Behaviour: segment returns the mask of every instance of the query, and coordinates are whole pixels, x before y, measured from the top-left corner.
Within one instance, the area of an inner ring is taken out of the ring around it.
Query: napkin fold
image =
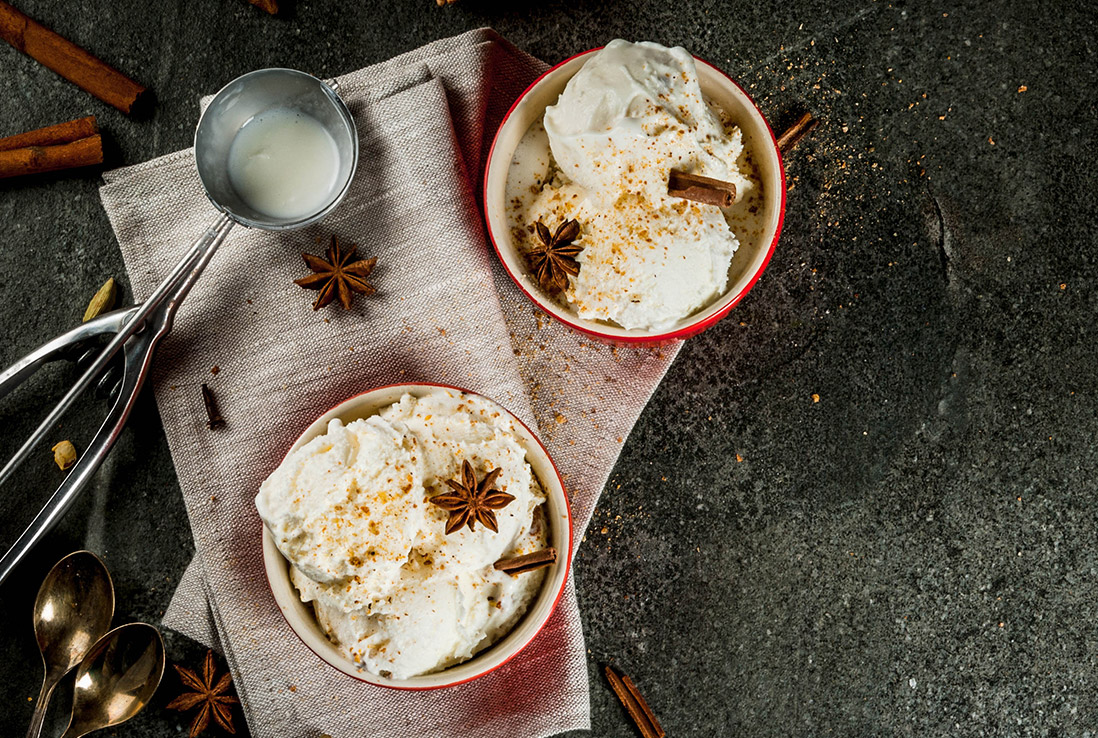
[[[358,127],[361,153],[356,177],[344,202],[322,222],[304,230],[276,233],[236,228],[181,308],[155,362],[152,383],[194,536],[196,556],[181,581],[163,623],[224,651],[254,737],[436,736],[537,737],[589,726],[589,699],[583,635],[571,581],[545,629],[518,658],[482,678],[456,688],[413,693],[386,690],[351,680],[321,661],[299,641],[282,619],[265,580],[254,495],[291,443],[317,416],[347,397],[383,384],[421,381],[454,384],[495,399],[537,429],[562,473],[571,498],[577,546],[626,436],[677,352],[677,345],[656,350],[616,348],[598,344],[552,321],[515,288],[487,244],[477,199],[489,143],[509,105],[545,67],[486,28],[439,41],[337,79]],[[101,198],[121,248],[136,300],[147,296],[215,216],[198,182],[191,149],[106,174]],[[332,235],[379,260],[371,279],[379,293],[357,300],[352,311],[309,309],[313,296],[292,283],[306,272],[299,252],[320,253]],[[215,392],[227,425],[209,431],[199,389],[204,382]]]

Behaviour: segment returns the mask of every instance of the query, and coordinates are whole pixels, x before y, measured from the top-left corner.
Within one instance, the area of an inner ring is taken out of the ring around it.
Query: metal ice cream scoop
[[[0,374],[0,398],[50,360],[78,357],[90,364],[76,383],[0,471],[0,485],[7,481],[38,444],[54,429],[62,415],[89,386],[98,381],[116,398],[103,423],[68,476],[33,521],[0,560],[0,584],[37,541],[61,519],[107,455],[124,426],[147,375],[158,342],[171,331],[175,313],[235,223],[268,231],[303,227],[318,220],[335,208],[348,191],[357,165],[358,136],[351,114],[331,85],[302,72],[288,69],[263,69],[239,77],[219,91],[201,117],[195,136],[195,157],[199,178],[213,206],[222,213],[144,303],[102,315],[48,342]],[[335,150],[333,179],[327,197],[312,201],[316,207],[292,217],[273,217],[251,206],[236,190],[230,176],[230,152],[234,140],[247,123],[275,109],[306,115],[329,135]],[[121,350],[125,355],[120,379],[108,365]],[[89,346],[90,342],[104,336],[112,336],[101,352]]]

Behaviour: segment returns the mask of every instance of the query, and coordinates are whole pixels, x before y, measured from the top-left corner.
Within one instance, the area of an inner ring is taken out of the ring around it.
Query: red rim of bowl
[[[603,333],[588,327],[565,319],[546,309],[543,300],[525,288],[518,276],[508,267],[494,236],[491,227],[487,228],[489,238],[501,264],[517,287],[535,304],[554,319],[581,333],[613,343],[636,344],[648,344],[685,339],[704,331],[726,316],[749,292],[764,272],[774,252],[782,230],[786,205],[786,193],[784,163],[773,131],[766,117],[750,95],[737,81],[718,67],[703,59],[692,55],[695,61],[705,65],[726,78],[742,93],[757,113],[768,133],[777,159],[781,183],[781,198],[776,229],[762,262],[743,289],[722,309],[710,316],[670,332],[648,336],[626,336]],[[489,152],[482,185],[482,208],[486,225],[490,224],[488,209],[488,185],[495,149],[500,132],[523,99],[544,79],[561,67],[578,58],[602,50],[601,46],[574,55],[558,63],[543,73],[526,88],[508,109],[495,133]]]
[[[529,639],[522,643],[506,658],[491,669],[461,680],[433,686],[402,686],[376,683],[341,670],[315,651],[297,631],[287,617],[281,606],[276,607],[290,630],[308,650],[312,652],[320,661],[344,675],[363,683],[378,687],[401,691],[426,691],[449,688],[470,682],[490,674],[504,666],[517,656],[538,637],[554,614],[565,589],[571,569],[574,541],[574,527],[569,494],[554,460],[538,436],[521,420],[499,402],[482,394],[451,385],[422,382],[409,382],[381,386],[364,391],[346,399],[317,416],[317,420],[343,405],[365,395],[399,387],[412,386],[451,390],[479,397],[488,400],[506,411],[510,417],[527,431],[548,459],[562,491],[565,503],[565,511],[568,523],[568,549],[565,561],[565,574],[546,617]],[[264,562],[264,575],[273,599],[278,603]],[[260,519],[260,551],[262,556],[264,538],[267,530]],[[291,443],[291,449],[299,441],[304,431]],[[283,462],[290,451],[283,456]],[[313,426],[314,420],[306,429]]]

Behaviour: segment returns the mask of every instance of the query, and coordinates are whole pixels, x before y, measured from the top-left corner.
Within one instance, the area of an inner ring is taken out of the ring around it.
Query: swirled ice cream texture
[[[457,392],[442,391],[420,398],[407,395],[377,415],[345,424],[333,419],[326,432],[290,454],[263,484],[255,504],[281,552],[291,564],[291,578],[303,601],[313,603],[319,623],[347,657],[372,673],[402,679],[439,670],[468,659],[508,633],[525,612],[542,585],[544,570],[514,577],[493,569],[496,560],[535,551],[546,546],[547,532],[539,507],[546,498],[516,437],[512,419],[489,401]],[[448,489],[444,480],[456,478],[463,460],[470,460],[480,479],[490,468],[502,469],[495,486],[517,498],[496,514],[500,532],[493,533],[482,526],[444,535],[447,513],[426,500]]]
[[[611,321],[629,329],[663,330],[716,300],[726,289],[731,261],[739,243],[720,208],[668,196],[666,185],[671,168],[735,183],[739,197],[753,186],[736,165],[743,148],[739,129],[728,130],[707,103],[701,91],[693,58],[683,48],[615,40],[590,58],[568,84],[555,105],[547,108],[543,123],[558,172],[532,200],[526,222],[543,221],[549,228],[574,217],[581,225],[580,275],[572,278],[564,296],[582,318]]]

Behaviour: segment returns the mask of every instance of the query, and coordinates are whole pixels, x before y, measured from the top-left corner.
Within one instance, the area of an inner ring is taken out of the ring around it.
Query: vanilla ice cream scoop
[[[330,600],[346,612],[369,604],[375,592],[389,592],[399,581],[401,568],[428,518],[424,493],[424,464],[417,439],[403,428],[376,417],[354,421],[345,427],[337,418],[329,422],[328,431],[289,455],[263,484],[255,502],[281,553],[302,573],[327,592]]]
[[[575,218],[581,225],[580,273],[571,279],[565,297],[583,318],[612,321],[626,328],[665,329],[717,299],[726,288],[730,263],[739,243],[720,208],[668,196],[667,181],[672,168],[733,183],[741,195],[753,186],[736,165],[743,149],[740,130],[726,127],[701,93],[694,59],[683,48],[615,40],[593,55],[571,79],[555,105],[547,107],[543,123],[558,172],[531,201],[527,222],[540,220],[552,230],[562,221]]]
[[[598,208],[612,207],[623,191],[638,193],[655,202],[667,196],[667,174],[672,167],[747,186],[734,163],[742,147],[739,136],[728,137],[719,118],[711,111],[701,91],[693,57],[682,47],[669,48],[650,42],[631,43],[618,38],[591,57],[569,82],[555,105],[547,107],[544,122],[553,155],[564,177],[583,188]]]
[[[255,502],[280,551],[292,565],[291,578],[304,602],[313,602],[319,624],[351,660],[374,673],[400,679],[435,671],[468,659],[509,632],[541,588],[544,570],[513,576],[493,569],[495,561],[545,548],[548,532],[539,507],[546,499],[517,438],[511,417],[487,400],[455,391],[439,391],[420,398],[407,395],[375,416],[345,424],[332,419],[326,433],[291,453],[263,484]],[[496,514],[498,533],[481,526],[444,534],[448,513],[429,501],[432,496],[449,491],[445,480],[457,478],[463,461],[472,464],[479,480],[491,469],[501,469],[494,487],[516,498]]]

